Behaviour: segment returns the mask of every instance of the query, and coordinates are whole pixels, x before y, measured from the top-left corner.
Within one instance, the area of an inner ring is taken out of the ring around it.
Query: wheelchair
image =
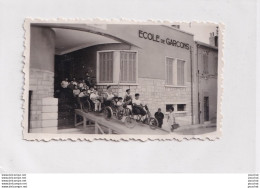
[[[145,124],[150,126],[151,129],[156,130],[154,129],[158,128],[159,124],[156,118],[152,117],[152,116],[147,105],[143,106],[144,110],[145,108],[146,114],[143,116],[139,113],[134,110],[130,111],[129,115],[127,116],[126,117],[125,122],[126,126],[130,127],[132,123],[133,125],[133,121],[135,121],[139,123]]]
[[[92,100],[91,100],[89,96],[84,96],[86,97],[77,97],[77,99],[79,106],[82,111],[87,113],[90,112],[94,111],[94,104]]]
[[[106,101],[104,102],[105,106],[103,111],[105,119],[109,120],[110,119],[113,117],[115,117],[119,120],[122,120],[123,116],[128,114],[129,112],[130,114],[130,109],[128,109],[124,107],[122,109],[118,107],[114,104],[113,105],[113,101]]]
[[[119,120],[123,120],[123,118],[129,116],[131,114],[131,110],[128,108],[126,107],[128,106],[123,106],[123,108],[120,108],[116,106],[113,102],[114,101],[104,101],[105,106],[103,110],[103,115],[106,120],[109,120],[113,118]],[[125,124],[128,128],[132,128],[136,125],[132,124]]]

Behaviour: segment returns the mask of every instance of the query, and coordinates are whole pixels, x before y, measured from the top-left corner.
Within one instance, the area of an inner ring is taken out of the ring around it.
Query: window
[[[120,84],[120,83],[125,84],[125,83],[130,84],[136,84],[137,82],[137,65],[138,67],[137,60],[137,52],[131,51],[117,50],[113,50],[115,51],[101,51],[97,52],[97,84]]]
[[[204,74],[208,74],[208,58],[207,54],[203,54],[203,72]]]
[[[186,111],[186,104],[166,104],[166,112],[169,112],[169,110],[172,106],[174,108],[174,112],[176,113],[180,112],[178,113],[185,113]]]
[[[135,83],[136,81],[136,52],[131,52],[121,51],[120,54],[120,82],[123,83]]]
[[[185,68],[185,61],[183,60],[166,57],[166,65],[165,69],[166,77],[165,79],[166,85],[171,86],[185,86],[185,73],[186,75]]]
[[[177,111],[185,111],[186,107],[186,104],[177,104]]]
[[[109,83],[113,82],[113,52],[100,52],[99,55],[99,82],[105,83]]]
[[[175,106],[172,104],[166,104],[166,112],[169,112],[169,110],[172,106],[173,107]]]
[[[172,58],[166,58],[166,84],[169,85],[173,85],[173,65],[174,59]]]
[[[184,65],[185,61],[179,60],[177,60],[177,85],[179,86],[183,86],[184,84]]]

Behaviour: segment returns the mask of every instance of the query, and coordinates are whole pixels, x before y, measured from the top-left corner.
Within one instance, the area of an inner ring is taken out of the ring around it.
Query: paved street
[[[208,133],[216,131],[216,127],[214,126],[203,126],[199,127],[192,127],[184,129],[182,128],[176,129],[174,132],[181,135],[199,135]]]
[[[194,125],[186,125],[188,126],[183,126],[178,128],[173,132],[172,132],[173,134],[186,135],[200,135],[210,133],[216,131],[216,126]],[[61,129],[57,132],[61,133],[66,133],[83,134],[94,134],[95,132],[95,130],[94,125],[88,125],[87,128],[84,129],[82,126],[78,126],[77,128],[73,128]],[[169,131],[171,130],[169,129],[167,130]],[[166,130],[168,129],[164,129]]]
[[[174,130],[175,135],[176,134],[185,135],[197,135],[210,133],[216,131],[216,125],[214,124],[207,125],[201,124],[197,124],[195,125],[185,125],[181,126],[178,128]],[[163,129],[170,131],[171,131],[170,127],[166,126],[168,125],[163,125]]]

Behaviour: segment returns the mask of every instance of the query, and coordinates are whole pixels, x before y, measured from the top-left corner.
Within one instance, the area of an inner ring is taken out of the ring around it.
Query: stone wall
[[[140,93],[140,98],[144,104],[147,104],[152,114],[156,112],[158,108],[162,108],[162,112],[166,113],[166,104],[186,104],[186,112],[180,113],[175,113],[176,120],[180,125],[184,125],[191,124],[191,87],[190,82],[187,82],[186,87],[165,87],[165,80],[158,79],[142,78],[138,78],[138,85],[113,85],[112,88],[113,92],[119,94],[119,96],[124,96],[126,89],[131,89],[131,94],[134,96],[135,93]],[[106,86],[98,86],[98,90],[101,92],[106,92]]]
[[[43,120],[49,120],[51,116],[44,114],[49,112],[51,108],[47,107],[43,107],[44,105],[43,103],[45,98],[53,98],[54,92],[54,63],[55,41],[55,34],[53,30],[48,28],[41,27],[31,26],[30,39],[31,37],[30,44],[30,65],[29,84],[29,88],[32,92],[31,98],[30,115],[30,126],[29,124],[30,130],[28,131],[32,132],[38,128],[42,128],[48,126],[55,125],[57,129],[57,123],[50,124],[50,121],[43,123]]]
[[[33,91],[32,92],[31,103],[31,108],[30,117],[31,121],[30,122],[30,127],[33,128],[41,128],[42,126],[42,99],[45,98],[49,97],[53,97],[54,85],[54,73],[49,71],[42,70],[36,69],[31,68],[30,71],[29,90]]]

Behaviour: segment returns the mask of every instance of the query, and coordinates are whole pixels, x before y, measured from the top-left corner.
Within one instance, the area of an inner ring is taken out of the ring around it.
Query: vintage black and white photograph
[[[24,139],[77,138],[90,140],[97,139],[148,139],[219,138],[221,130],[221,115],[220,107],[221,101],[222,41],[223,26],[215,23],[182,22],[178,23],[156,23],[89,21],[69,21],[63,20],[49,21],[26,19],[24,24],[25,32],[25,63],[24,70],[25,76],[24,107]]]

